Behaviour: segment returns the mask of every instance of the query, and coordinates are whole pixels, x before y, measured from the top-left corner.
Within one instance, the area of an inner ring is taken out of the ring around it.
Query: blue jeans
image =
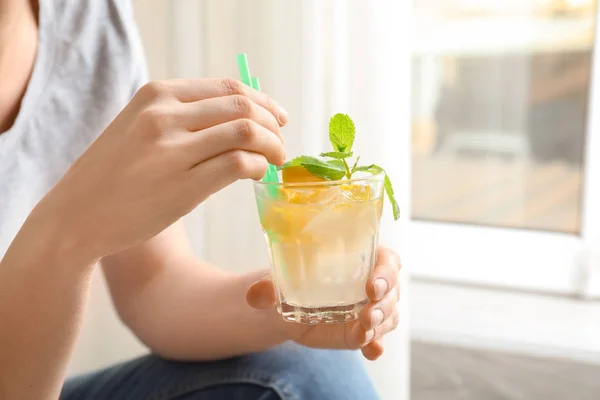
[[[379,399],[365,371],[357,352],[310,349],[290,342],[267,351],[219,361],[205,362],[178,362],[168,361],[152,355],[146,356],[87,375],[68,379],[63,389],[59,400],[249,400],[364,400]]]

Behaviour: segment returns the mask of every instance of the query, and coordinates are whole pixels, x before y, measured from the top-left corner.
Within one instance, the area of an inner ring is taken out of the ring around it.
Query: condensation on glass
[[[538,1],[516,0],[416,0],[416,31],[414,35],[412,118],[413,150],[413,219],[572,233],[579,233],[583,177],[583,164],[592,53],[594,41],[595,1],[581,0]]]

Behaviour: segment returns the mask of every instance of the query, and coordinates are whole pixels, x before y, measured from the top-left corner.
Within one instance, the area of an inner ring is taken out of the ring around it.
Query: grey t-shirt
[[[134,23],[131,2],[123,0],[40,0],[39,15],[39,43],[33,72],[14,125],[7,131],[0,134],[0,259],[34,206],[62,176],[79,155],[85,150],[127,103],[146,79],[146,70],[139,39]],[[0,76],[0,83],[11,78]]]

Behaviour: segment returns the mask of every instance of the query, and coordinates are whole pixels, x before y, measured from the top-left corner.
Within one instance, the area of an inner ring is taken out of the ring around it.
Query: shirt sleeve
[[[124,38],[129,54],[126,58],[129,60],[130,94],[132,98],[138,90],[149,80],[149,74],[145,55],[142,40],[136,23],[134,9],[131,1],[115,0],[111,0],[113,9],[117,11],[114,15],[118,21],[112,21],[117,25],[117,29],[124,33]]]

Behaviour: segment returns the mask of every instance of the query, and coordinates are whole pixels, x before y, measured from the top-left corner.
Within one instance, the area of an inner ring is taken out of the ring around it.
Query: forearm
[[[58,242],[60,234],[52,228],[48,228],[48,224],[34,222],[31,218],[21,230],[0,262],[0,399],[58,399],[69,359],[79,328],[87,294],[93,263],[88,263]]]
[[[223,271],[211,266],[201,265],[194,259],[184,261],[185,267],[180,265],[176,268],[166,268],[136,295],[120,306],[122,318],[138,336],[154,351],[165,357],[182,360],[207,360],[218,359],[267,349],[283,342],[283,335],[272,329],[264,312],[253,309],[246,304],[245,295],[250,285],[264,276],[266,271],[259,271],[246,274],[234,274]]]

